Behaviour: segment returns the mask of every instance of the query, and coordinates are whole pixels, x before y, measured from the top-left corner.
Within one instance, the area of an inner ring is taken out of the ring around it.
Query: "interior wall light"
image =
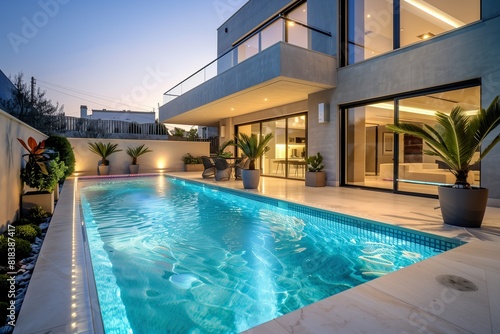
[[[426,40],[436,35],[434,35],[434,34],[430,32],[426,32],[426,33],[419,35],[417,37],[423,40]]]
[[[455,28],[462,27],[465,23],[448,14],[422,0],[403,0],[413,6],[438,19]]]

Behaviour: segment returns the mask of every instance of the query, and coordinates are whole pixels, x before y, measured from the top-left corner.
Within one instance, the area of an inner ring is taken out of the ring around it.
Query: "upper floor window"
[[[309,48],[309,36],[310,34],[307,27],[307,2],[305,2],[288,12],[282,13],[282,17],[268,25],[253,36],[249,38],[243,43],[238,46],[237,62],[239,63],[260,52],[270,46],[282,41],[306,48]]]
[[[403,46],[431,38],[436,35],[455,29],[480,19],[480,12],[481,0],[347,0],[347,64],[352,64],[367,59]]]

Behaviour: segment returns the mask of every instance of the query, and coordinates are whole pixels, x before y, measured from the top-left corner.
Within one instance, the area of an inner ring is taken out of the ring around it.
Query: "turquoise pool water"
[[[227,191],[167,177],[166,176],[79,182],[80,198],[104,326],[107,333],[237,333],[342,291],[442,252],[457,245],[453,241],[434,238],[346,216],[253,195],[248,193],[238,196],[235,191]]]

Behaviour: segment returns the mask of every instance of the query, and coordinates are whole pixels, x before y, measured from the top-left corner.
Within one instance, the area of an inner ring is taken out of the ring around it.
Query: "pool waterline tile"
[[[468,256],[466,249],[476,242],[456,248],[452,252],[464,252],[465,263],[478,258],[482,258],[481,254],[485,254],[491,247],[496,248],[500,239],[496,233],[490,234],[478,230],[468,233],[467,229],[444,226],[440,220],[440,216],[428,208],[435,205],[436,200],[417,198],[413,201],[407,196],[388,194],[381,194],[375,199],[372,192],[362,190],[328,187],[321,189],[308,189],[299,181],[264,178],[260,181],[266,190],[248,191],[242,189],[241,181],[217,182],[202,179],[198,173],[171,173],[172,176],[189,179],[212,186],[228,188],[236,191],[262,195],[317,207],[329,210],[336,207],[342,213],[351,214],[353,213],[360,217],[383,221],[396,227],[401,226],[425,232],[431,231],[443,236],[457,237],[464,240],[477,239],[495,240],[483,247],[475,247],[471,248],[473,255]],[[500,209],[494,208],[488,208],[484,223],[485,231],[497,231],[500,226]],[[490,260],[485,260],[488,268],[487,277],[497,278],[500,271],[498,259],[494,254],[488,253]],[[378,211],[369,212],[365,211],[364,206],[359,206],[359,202],[367,198],[371,201],[379,201]],[[366,320],[372,330],[383,329],[385,319],[375,315],[374,319]],[[266,333],[266,328],[278,328],[267,323],[260,326],[250,329],[248,333]],[[498,303],[491,302],[490,311],[492,315],[500,312]],[[397,210],[392,213],[386,207],[385,203],[397,203]],[[494,300],[499,300],[499,290],[491,289]],[[364,311],[370,314],[377,314],[378,303],[373,310],[368,309]],[[29,316],[23,317],[23,309],[18,324],[29,320]],[[395,273],[384,276],[389,284],[393,284],[391,277]],[[342,293],[342,297],[356,291],[357,287]],[[411,283],[413,274],[409,270],[407,280]],[[326,328],[328,328],[328,318],[325,314],[324,320]],[[63,328],[53,323],[52,329]],[[60,200],[58,207],[67,205]],[[351,330],[360,328],[353,323]],[[53,312],[42,307],[40,311]],[[336,295],[326,300],[335,299],[340,295]],[[68,189],[68,179],[63,188]],[[435,256],[437,258],[446,255],[446,253]],[[312,305],[322,305],[324,301]],[[494,326],[493,331],[498,330],[498,326]],[[451,324],[448,330],[456,327]],[[311,332],[306,327],[304,332]],[[63,289],[59,286],[51,288]],[[67,221],[74,219],[66,217]],[[39,270],[38,263],[35,271]],[[63,211],[56,208],[56,212]],[[30,298],[29,293],[25,301]],[[63,210],[70,213],[72,210]],[[425,210],[419,210],[422,206]],[[347,323],[350,319],[344,319]],[[282,322],[282,318],[278,318]]]

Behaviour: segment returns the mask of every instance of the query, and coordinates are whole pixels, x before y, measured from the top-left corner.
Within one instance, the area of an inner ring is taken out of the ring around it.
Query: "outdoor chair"
[[[204,170],[202,173],[202,177],[204,178],[208,178],[214,176],[215,176],[215,166],[210,157],[206,156],[201,156],[202,162],[204,166]]]
[[[221,158],[215,158],[215,167],[216,171],[215,178],[216,181],[227,180],[231,178],[232,169],[228,162],[225,159]]]
[[[250,160],[251,159],[245,158],[235,164],[235,179],[242,179],[242,171],[243,169],[247,169],[249,168]]]

